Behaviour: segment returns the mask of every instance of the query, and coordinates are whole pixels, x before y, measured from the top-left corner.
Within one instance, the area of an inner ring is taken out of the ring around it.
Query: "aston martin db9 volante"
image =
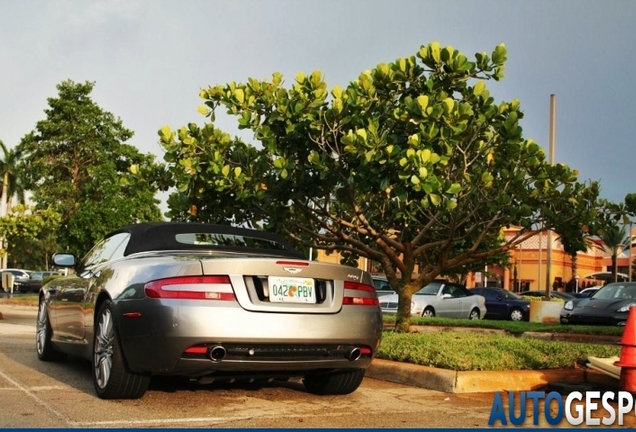
[[[381,312],[371,275],[356,268],[304,260],[283,238],[255,230],[208,224],[158,222],[131,225],[110,233],[80,260],[68,252],[53,255],[54,266],[70,268],[72,274],[54,279],[41,288],[36,333],[37,356],[44,361],[60,360],[71,354],[91,360],[94,385],[97,395],[104,399],[140,398],[145,394],[152,375],[183,376],[194,382],[209,383],[216,380],[241,379],[269,379],[302,377],[306,390],[315,394],[346,394],[356,390],[378,349],[382,326]]]

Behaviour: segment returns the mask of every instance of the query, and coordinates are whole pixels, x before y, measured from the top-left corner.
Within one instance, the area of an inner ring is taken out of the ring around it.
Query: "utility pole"
[[[555,151],[556,107],[556,96],[552,93],[550,96],[550,104],[549,143],[549,164],[553,166],[555,158]],[[552,231],[550,228],[547,232],[547,247],[546,258],[547,262],[546,277],[546,298],[550,299],[551,282],[552,278],[551,274],[552,254]]]
[[[630,220],[629,229],[629,250],[628,257],[629,255],[628,264],[628,281],[631,282],[632,280],[632,241],[633,239],[632,234],[633,222],[634,221]]]

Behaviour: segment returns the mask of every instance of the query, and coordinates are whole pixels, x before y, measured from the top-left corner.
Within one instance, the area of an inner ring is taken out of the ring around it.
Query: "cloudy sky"
[[[290,84],[298,72],[322,71],[328,84],[344,86],[368,68],[416,53],[420,46],[435,41],[452,46],[471,57],[477,52],[489,52],[502,41],[509,48],[505,80],[487,85],[497,100],[519,99],[526,116],[522,122],[525,138],[533,138],[548,150],[550,94],[556,94],[556,161],[580,170],[580,180],[599,180],[603,197],[621,203],[627,193],[636,192],[636,171],[633,167],[636,150],[636,1],[627,0],[534,0],[530,1],[472,0],[175,0],[0,0],[0,139],[11,148],[43,118],[48,98],[57,96],[55,85],[65,80],[95,81],[94,101],[123,120],[124,125],[136,133],[131,142],[145,152],[163,155],[157,141],[157,130],[164,124],[176,128],[191,122],[204,122],[195,109],[201,104],[198,95],[200,88],[253,77],[264,79],[279,70]],[[224,119],[219,126],[232,133],[235,125]]]

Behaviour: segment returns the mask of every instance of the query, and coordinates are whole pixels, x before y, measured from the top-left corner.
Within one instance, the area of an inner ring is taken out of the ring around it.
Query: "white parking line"
[[[189,418],[176,418],[154,419],[126,420],[98,421],[90,422],[71,422],[71,426],[76,428],[81,427],[85,428],[92,427],[102,427],[151,426],[174,424],[184,424],[205,423],[209,424],[224,423],[240,420],[246,420],[251,418],[254,416],[236,416],[234,417],[211,417]]]
[[[73,423],[70,418],[69,418],[53,408],[52,406],[41,399],[37,396],[27,387],[15,380],[10,376],[0,371],[0,376],[5,380],[11,384],[17,389],[25,394],[35,401],[35,403],[39,405],[48,411],[60,420],[64,422],[70,426]]]

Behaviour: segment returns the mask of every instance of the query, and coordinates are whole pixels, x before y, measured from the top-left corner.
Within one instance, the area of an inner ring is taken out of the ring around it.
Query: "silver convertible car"
[[[485,297],[474,294],[468,290],[462,285],[444,281],[435,281],[430,283],[413,294],[411,305],[411,316],[433,317],[435,316],[452,318],[481,319],[486,315]],[[389,313],[396,314],[398,305],[398,298],[397,294],[393,294],[380,297],[380,305],[383,313]]]
[[[307,391],[316,394],[346,394],[356,390],[378,349],[382,327],[382,317],[371,274],[354,268],[305,260],[282,239],[272,234],[253,230],[208,224],[158,222],[131,225],[110,233],[80,261],[73,255],[64,253],[53,255],[55,266],[71,268],[74,274],[54,279],[41,288],[37,321],[36,348],[39,359],[45,361],[61,360],[71,353],[92,361],[93,380],[97,395],[104,399],[142,398],[153,375],[183,376],[194,382],[206,383],[230,379],[271,379],[301,377]]]

